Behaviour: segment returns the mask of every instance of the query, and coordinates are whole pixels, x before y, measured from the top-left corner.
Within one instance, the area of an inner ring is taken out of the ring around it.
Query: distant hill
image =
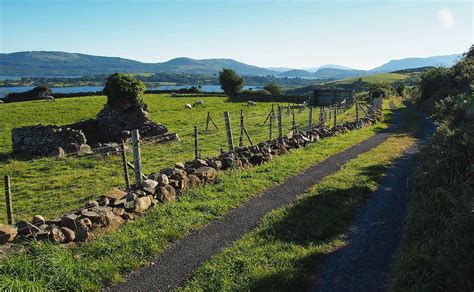
[[[95,56],[83,54],[61,52],[39,51],[23,52],[4,54],[0,54],[0,75],[35,76],[91,75],[102,74],[107,74],[115,72],[130,73],[137,73],[146,72],[157,73],[161,72],[176,73],[199,74],[215,74],[223,68],[230,68],[243,75],[276,75],[278,72],[255,66],[245,64],[231,59],[211,59],[197,60],[189,58],[177,58],[161,63],[145,63],[122,58]]]
[[[278,77],[285,77],[296,78],[294,77],[303,78],[309,78],[313,79],[315,78],[313,74],[313,73],[310,72],[305,70],[299,69],[294,69],[284,72],[278,74]]]
[[[417,68],[435,66],[440,66],[451,67],[461,55],[459,54],[451,54],[453,55],[437,56],[430,57],[424,58],[407,58],[396,60],[392,60],[387,63],[375,68],[369,71],[375,73],[378,72],[389,72],[408,69],[413,68]]]
[[[310,72],[315,72],[319,70],[320,69],[332,68],[333,69],[350,70],[355,70],[355,69],[348,67],[335,64],[328,64],[317,67],[309,67],[301,68]]]
[[[49,51],[33,51],[31,52],[20,52],[4,54],[0,54],[0,75],[13,76],[78,76],[108,74],[116,72],[129,73],[170,73],[193,74],[204,74],[211,75],[215,74],[223,68],[231,68],[241,75],[254,76],[265,76],[270,75],[279,77],[317,79],[340,79],[365,76],[369,74],[390,72],[415,68],[434,66],[443,66],[450,67],[460,55],[458,54],[425,58],[409,58],[398,60],[394,60],[368,71],[352,69],[344,66],[329,64],[316,68],[283,70],[288,68],[275,67],[274,70],[250,65],[230,59],[205,59],[199,60],[183,57],[160,63],[147,63],[116,57],[107,57],[73,53]]]

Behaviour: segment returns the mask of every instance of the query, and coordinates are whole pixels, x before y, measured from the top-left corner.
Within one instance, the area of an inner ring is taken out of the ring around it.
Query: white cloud
[[[444,28],[448,29],[453,27],[455,23],[454,15],[452,13],[449,9],[440,9],[442,10],[438,10],[437,14],[438,20],[441,26]]]

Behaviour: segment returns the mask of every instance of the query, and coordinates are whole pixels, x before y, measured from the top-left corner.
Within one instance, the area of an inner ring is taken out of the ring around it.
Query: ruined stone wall
[[[12,131],[12,135],[13,151],[17,154],[32,156],[61,156],[65,153],[71,153],[79,151],[82,145],[86,144],[87,140],[83,132],[66,126],[56,126],[52,125],[48,126],[36,125],[38,126],[29,126],[18,128],[14,128]]]

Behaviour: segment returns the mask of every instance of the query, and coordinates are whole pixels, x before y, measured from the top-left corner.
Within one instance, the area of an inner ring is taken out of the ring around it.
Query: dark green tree
[[[270,82],[263,88],[272,94],[273,95],[279,95],[283,93],[283,91],[280,86],[272,82]]]
[[[239,93],[243,87],[244,82],[243,78],[238,75],[234,70],[230,69],[223,69],[223,70],[219,72],[219,80],[221,88],[224,92],[226,94],[232,97]]]
[[[140,81],[131,76],[118,73],[114,73],[108,77],[106,84],[103,91],[106,96],[107,94],[107,104],[117,109],[121,110],[125,110],[131,107],[143,107],[144,105],[142,98],[144,92],[146,88],[144,84]]]

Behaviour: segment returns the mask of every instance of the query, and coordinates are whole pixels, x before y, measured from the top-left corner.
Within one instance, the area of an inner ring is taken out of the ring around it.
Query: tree
[[[223,69],[223,70],[219,72],[219,80],[221,88],[224,92],[226,94],[232,97],[239,93],[243,86],[244,81],[234,70],[230,69]]]
[[[281,87],[276,84],[277,83],[270,82],[263,88],[272,94],[273,95],[279,95],[283,93]]]
[[[131,76],[118,73],[114,73],[108,77],[106,84],[103,91],[108,98],[107,100],[107,104],[117,109],[121,110],[125,110],[131,107],[143,107],[144,105],[142,98],[144,92],[146,88],[144,84],[140,81]]]

